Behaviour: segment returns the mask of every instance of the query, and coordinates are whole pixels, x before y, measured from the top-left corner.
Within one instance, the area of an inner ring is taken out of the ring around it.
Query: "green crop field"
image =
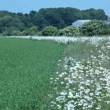
[[[101,41],[98,43],[93,44],[88,41],[84,42],[77,42],[64,44],[62,43],[57,43],[53,41],[44,41],[17,39],[5,39],[1,38],[0,41],[0,110],[110,110],[110,42],[105,41]]]
[[[60,58],[62,55],[64,49],[64,45],[53,42],[47,41],[43,42],[43,41],[20,40],[21,39],[0,39],[0,110],[47,110],[47,106],[49,99],[48,100],[48,95],[51,90],[51,88],[49,80],[50,76],[53,75],[57,67],[57,62]]]

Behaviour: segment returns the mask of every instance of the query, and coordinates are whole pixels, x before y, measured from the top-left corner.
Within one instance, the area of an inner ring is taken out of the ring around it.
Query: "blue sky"
[[[110,0],[0,0],[0,10],[6,10],[14,12],[22,12],[26,13],[32,10],[39,10],[41,8],[57,7],[72,7],[82,9],[94,8],[99,9],[97,8],[103,9],[104,9],[104,10],[106,13],[107,14],[110,16]]]

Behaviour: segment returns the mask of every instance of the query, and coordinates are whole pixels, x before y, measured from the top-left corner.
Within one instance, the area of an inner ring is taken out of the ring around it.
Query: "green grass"
[[[61,57],[65,47],[63,44],[56,43],[51,41],[47,41],[43,42],[44,41],[38,41],[14,39],[0,39],[0,110],[49,110],[47,107],[49,102],[48,95],[52,88],[49,83],[50,79],[49,78],[53,75],[57,68],[57,62]]]
[[[75,43],[71,43],[65,48],[64,55],[64,56],[68,57],[72,57],[76,59],[77,60],[79,60],[83,59],[88,58],[91,53],[91,51],[95,51],[95,46],[88,42],[83,42],[85,43],[81,42],[73,42]]]

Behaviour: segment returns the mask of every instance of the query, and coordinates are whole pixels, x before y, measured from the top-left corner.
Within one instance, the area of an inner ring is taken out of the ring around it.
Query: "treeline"
[[[44,30],[47,26],[51,26],[49,25],[56,27],[58,29],[62,29],[70,25],[75,21],[81,19],[89,19],[94,20],[92,19],[99,20],[106,20],[108,17],[103,10],[99,9],[95,10],[97,9],[80,10],[75,8],[48,8],[44,9],[40,9],[39,11],[32,11],[28,14],[18,13],[13,13],[5,11],[0,11],[0,35],[41,35],[43,29]]]
[[[46,27],[41,31],[41,35],[44,36],[90,36],[99,35],[101,36],[106,35],[110,35],[110,24],[103,23],[105,22],[101,20],[91,20],[91,21],[86,23],[81,26],[80,27],[68,26],[62,29],[59,29],[53,26],[48,26]]]

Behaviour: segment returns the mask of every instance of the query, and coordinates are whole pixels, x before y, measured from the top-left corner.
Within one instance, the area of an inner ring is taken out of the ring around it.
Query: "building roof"
[[[109,21],[104,21],[105,24],[110,25],[110,21],[108,20]]]
[[[77,27],[81,27],[86,23],[90,22],[92,20],[78,20],[74,22],[73,21],[72,26]]]

